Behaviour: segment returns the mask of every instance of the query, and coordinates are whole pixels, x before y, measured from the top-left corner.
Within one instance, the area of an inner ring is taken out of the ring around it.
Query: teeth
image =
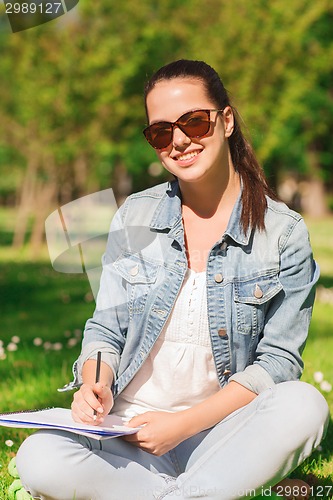
[[[192,151],[194,152],[187,153],[178,157],[178,160],[184,161],[182,160],[188,160],[194,157],[195,156],[196,156],[200,153],[197,151]]]

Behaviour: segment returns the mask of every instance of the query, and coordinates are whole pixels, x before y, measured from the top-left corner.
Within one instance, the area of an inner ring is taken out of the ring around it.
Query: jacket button
[[[139,270],[139,269],[138,265],[134,266],[130,271],[130,275],[134,277],[135,276],[138,274]]]
[[[221,283],[223,281],[223,277],[221,273],[216,273],[218,274],[215,274],[214,278],[216,283]]]
[[[227,334],[226,329],[222,328],[218,330],[218,335],[221,337],[227,337]]]
[[[258,299],[262,298],[263,296],[263,292],[259,286],[259,285],[256,284],[254,292],[254,296]]]
[[[230,370],[226,370],[223,372],[223,376],[228,376],[232,373],[231,372]]]

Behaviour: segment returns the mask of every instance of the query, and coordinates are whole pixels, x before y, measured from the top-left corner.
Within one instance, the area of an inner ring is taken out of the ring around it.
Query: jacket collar
[[[251,227],[249,227],[245,234],[240,221],[241,217],[242,207],[242,196],[243,186],[241,182],[241,187],[239,195],[236,201],[229,220],[227,228],[224,235],[227,235],[237,243],[244,246],[248,245],[251,234]]]
[[[182,225],[181,202],[181,193],[179,187],[178,181],[175,180],[169,183],[166,191],[162,197],[155,211],[151,220],[150,226],[152,229],[161,230],[170,229],[173,234],[175,229]],[[242,209],[242,193],[243,187],[241,182],[241,189],[231,214],[226,231],[221,237],[225,235],[229,236],[233,240],[240,245],[248,245],[251,233],[251,228],[248,229],[246,233],[244,233],[240,220]]]
[[[150,227],[158,230],[171,229],[178,225],[182,221],[181,200],[181,193],[179,187],[178,180],[173,181],[168,183],[168,186],[159,203],[157,207],[154,212],[153,216],[150,223]]]

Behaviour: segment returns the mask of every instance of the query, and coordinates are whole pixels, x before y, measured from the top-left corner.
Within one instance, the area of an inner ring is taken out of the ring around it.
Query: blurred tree
[[[210,33],[215,33],[220,29],[220,37],[207,33],[207,40],[202,57],[208,59],[214,57],[214,62],[237,98],[252,137],[259,159],[264,165],[272,184],[276,187],[284,173],[292,172],[300,179],[307,179],[309,183],[307,191],[312,199],[305,207],[315,215],[322,215],[325,211],[324,184],[332,187],[333,144],[329,137],[333,124],[333,39],[332,35],[333,5],[329,0],[321,0],[315,3],[308,0],[296,0],[291,4],[286,0],[275,0],[269,3],[261,0],[255,0],[251,3],[241,0],[237,4],[237,16],[235,16],[235,4],[224,2],[223,8],[219,10]]]
[[[170,33],[168,27],[158,22],[160,8],[151,2],[138,9],[135,1],[131,0],[120,6],[102,2],[92,9],[90,3],[83,1],[79,17],[72,22],[64,17],[64,23],[46,25],[8,37],[4,41],[4,57],[0,63],[0,73],[6,77],[0,82],[0,90],[4,98],[0,108],[0,114],[3,130],[2,141],[20,153],[26,163],[20,193],[20,203],[14,239],[14,245],[23,245],[29,216],[33,214],[35,219],[30,241],[37,250],[43,235],[43,222],[52,205],[65,202],[90,190],[99,189],[111,185],[119,196],[126,194],[119,186],[125,184],[124,164],[140,184],[142,173],[154,156],[146,145],[141,132],[145,120],[142,102],[142,90],[146,72],[145,63],[147,55],[151,65],[165,57],[159,51],[172,51],[177,43],[177,37]],[[141,158],[135,158],[130,146],[133,142],[133,151],[141,152]]]
[[[3,179],[12,177],[12,164],[20,182],[18,197],[20,207],[14,241],[17,246],[23,244],[29,216],[35,216],[31,239],[36,249],[43,237],[43,222],[53,207],[92,191],[111,186],[120,199],[128,193],[132,181],[135,191],[157,181],[149,176],[148,169],[155,157],[154,152],[146,145],[141,132],[145,121],[142,94],[144,80],[161,65],[178,58],[204,59],[219,71],[247,124],[258,154],[273,184],[277,184],[283,172],[292,170],[299,176],[310,178],[319,187],[316,207],[320,202],[324,183],[332,185],[333,146],[330,137],[332,122],[332,84],[333,46],[331,32],[333,9],[330,0],[295,0],[292,5],[286,0],[228,2],[224,0],[207,0],[204,6],[197,0],[179,0],[142,1],[139,9],[135,0],[115,4],[106,0],[92,4],[87,0],[81,0],[78,8],[54,22],[12,35],[0,35],[2,54],[0,61],[0,162]],[[162,172],[156,179],[166,178]]]

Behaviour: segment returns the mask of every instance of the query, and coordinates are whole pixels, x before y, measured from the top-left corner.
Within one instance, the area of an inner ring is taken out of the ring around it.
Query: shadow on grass
[[[42,336],[45,340],[55,338],[66,329],[82,328],[85,322],[92,313],[95,306],[86,274],[64,274],[54,271],[50,263],[10,263],[0,263],[1,314],[3,333],[1,337],[3,341],[9,341],[13,335],[19,335],[22,340]]]

